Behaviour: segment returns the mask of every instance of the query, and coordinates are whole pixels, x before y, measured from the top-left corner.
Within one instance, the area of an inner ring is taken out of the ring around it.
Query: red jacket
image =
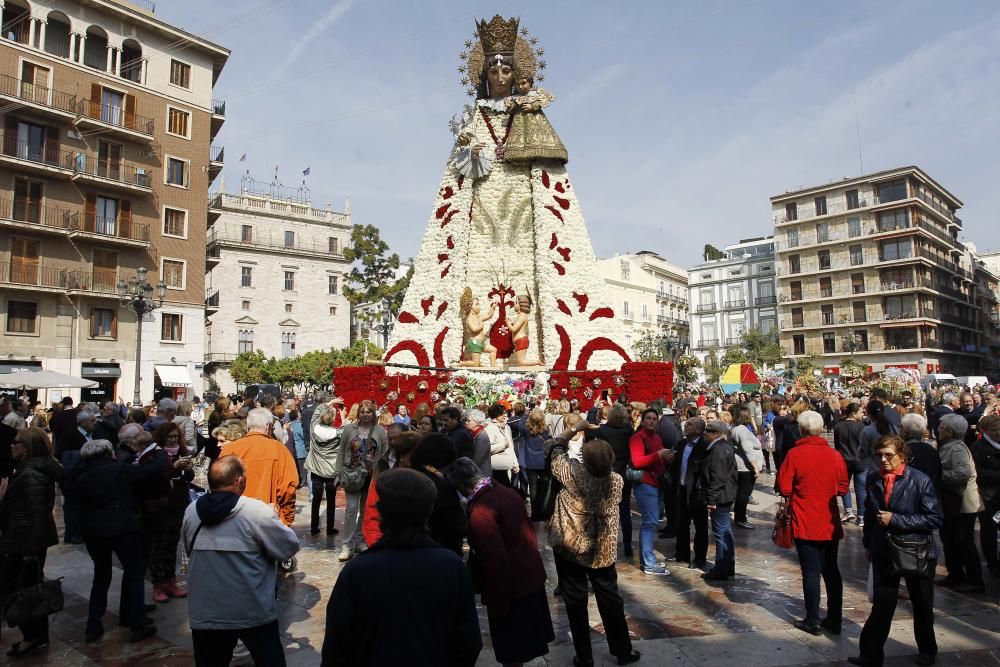
[[[641,427],[630,439],[629,444],[631,459],[631,464],[633,468],[645,470],[642,482],[659,488],[659,479],[666,471],[666,464],[658,453],[664,447],[658,433],[648,431]]]
[[[491,618],[507,616],[511,611],[511,602],[542,589],[547,575],[540,555],[535,531],[525,511],[524,502],[512,489],[496,484],[483,488],[469,503],[469,545],[475,552],[482,571],[482,603],[487,606]]]
[[[779,472],[778,481],[778,490],[781,495],[790,499],[789,504],[794,539],[822,541],[838,540],[843,537],[837,499],[848,492],[849,482],[845,461],[840,453],[833,449],[822,436],[807,436],[797,441],[795,446],[788,450]]]

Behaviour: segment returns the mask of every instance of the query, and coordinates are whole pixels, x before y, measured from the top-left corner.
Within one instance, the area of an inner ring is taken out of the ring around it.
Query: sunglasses
[[[880,459],[892,459],[897,457],[899,455],[896,453],[885,453],[879,452],[878,455]]]

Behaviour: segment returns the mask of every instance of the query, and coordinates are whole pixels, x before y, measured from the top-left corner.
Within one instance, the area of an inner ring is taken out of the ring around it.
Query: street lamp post
[[[381,322],[373,324],[371,327],[374,331],[382,335],[383,341],[383,351],[387,351],[389,336],[393,327],[394,317],[391,301],[388,297],[382,300]]]
[[[157,300],[153,298],[153,286],[145,280],[148,272],[145,267],[140,267],[137,271],[137,275],[130,278],[127,283],[120,279],[117,284],[117,290],[121,305],[130,309],[136,314],[137,326],[134,389],[133,405],[141,405],[141,395],[140,390],[141,370],[140,366],[142,342],[142,320],[144,315],[162,306],[166,291],[166,283],[161,280],[156,284]]]

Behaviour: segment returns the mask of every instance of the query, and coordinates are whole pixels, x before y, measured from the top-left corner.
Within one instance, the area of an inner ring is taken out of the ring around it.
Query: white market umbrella
[[[37,371],[21,371],[9,374],[0,375],[0,387],[24,389],[50,389],[73,388],[87,388],[97,386],[97,382],[49,370],[41,370]]]

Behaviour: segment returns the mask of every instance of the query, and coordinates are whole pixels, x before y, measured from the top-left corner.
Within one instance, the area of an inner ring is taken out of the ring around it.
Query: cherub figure
[[[481,356],[484,352],[490,356],[490,367],[495,366],[497,351],[486,339],[486,324],[494,317],[496,305],[491,303],[490,308],[486,315],[482,315],[478,298],[474,297],[470,288],[466,287],[460,298],[460,307],[462,315],[464,334],[463,357],[459,363],[460,367],[482,367]]]
[[[511,122],[510,133],[505,145],[503,160],[513,163],[549,159],[565,163],[569,159],[566,150],[542,109],[550,105],[555,97],[545,89],[534,87],[534,78],[528,74],[516,73],[513,95],[504,100],[507,110],[515,116]]]
[[[508,98],[505,102],[509,110],[516,108],[523,112],[536,112],[548,106],[554,99],[554,95],[542,88],[534,88],[534,77],[529,75],[519,75],[515,82],[515,94]]]
[[[511,366],[534,366],[541,365],[542,361],[525,358],[530,345],[530,315],[533,304],[530,294],[526,292],[517,297],[517,307],[515,316],[507,321],[511,332],[514,345],[514,351],[512,355]]]

